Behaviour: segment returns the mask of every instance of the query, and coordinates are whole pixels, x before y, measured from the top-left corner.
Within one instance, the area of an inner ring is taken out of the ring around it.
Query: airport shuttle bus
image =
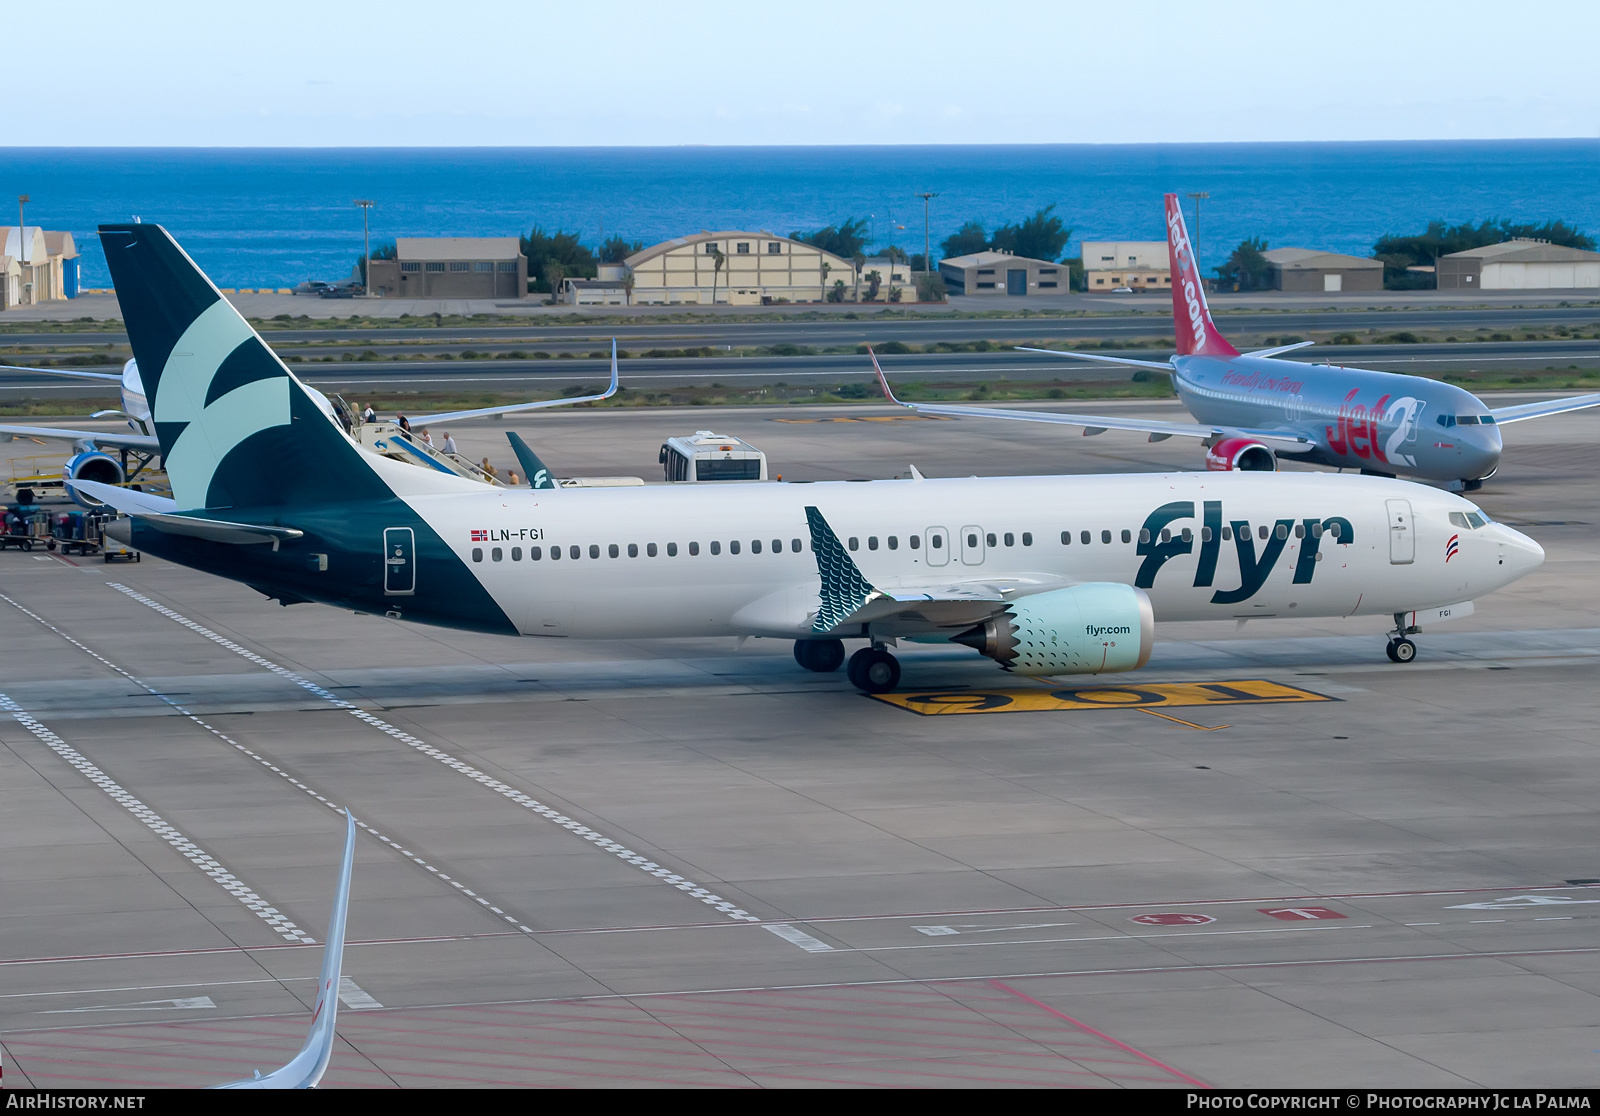
[[[1470,612],[1470,602],[1539,566],[1542,548],[1455,494],[1387,478],[1250,472],[773,483],[674,484],[614,489],[497,489],[375,455],[328,416],[160,226],[136,224],[101,228],[135,354],[144,372],[174,494],[170,501],[86,481],[77,483],[130,515],[115,528],[139,549],[247,584],[284,603],[317,602],[401,619],[513,635],[584,638],[744,635],[793,639],[798,664],[812,670],[837,669],[847,639],[866,643],[851,659],[850,680],[869,692],[898,684],[897,641],[957,642],[1020,674],[1060,675],[1136,669],[1148,661],[1156,620],[1377,615],[1394,618],[1389,657],[1409,662],[1421,624]]]

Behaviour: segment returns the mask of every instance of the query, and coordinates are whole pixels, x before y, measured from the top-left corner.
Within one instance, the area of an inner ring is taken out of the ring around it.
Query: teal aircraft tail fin
[[[100,226],[99,232],[130,340],[151,407],[153,422],[177,505],[181,509],[274,507],[388,496],[390,492],[340,426],[323,398],[300,383],[161,225],[137,224]]]
[[[521,437],[515,432],[507,431],[507,437],[532,489],[555,489],[559,487],[549,470]]]

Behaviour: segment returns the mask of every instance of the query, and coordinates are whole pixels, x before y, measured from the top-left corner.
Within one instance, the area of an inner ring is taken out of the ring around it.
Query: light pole
[[[925,217],[925,234],[924,273],[931,273],[931,245],[929,229],[929,202],[940,195],[936,192],[923,192],[914,195],[924,201]]]
[[[1195,202],[1195,228],[1193,238],[1193,248],[1197,273],[1199,268],[1200,220],[1200,201],[1209,199],[1209,192],[1189,192],[1186,196]]]
[[[27,246],[25,230],[25,206],[30,200],[30,195],[25,194],[18,197],[19,211],[19,262],[22,266],[27,264]],[[24,282],[24,291],[29,293],[31,303],[31,296],[32,282]]]
[[[363,227],[364,249],[362,268],[362,277],[364,290],[363,297],[372,297],[372,285],[370,279],[370,247],[369,214],[374,202],[369,199],[354,199],[353,204],[361,209],[363,216]]]

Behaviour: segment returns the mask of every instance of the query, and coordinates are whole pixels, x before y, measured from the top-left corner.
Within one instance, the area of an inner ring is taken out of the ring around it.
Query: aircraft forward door
[[[1415,551],[1415,541],[1411,505],[1408,500],[1400,499],[1386,500],[1388,515],[1391,564],[1410,564],[1414,561]]]
[[[390,596],[413,595],[415,591],[415,564],[414,533],[411,527],[384,528],[383,535],[384,557],[384,592]]]
[[[969,566],[982,564],[985,559],[985,536],[981,526],[969,525],[962,528],[959,538],[962,563]]]
[[[952,545],[948,530],[942,527],[928,527],[925,532],[925,545],[924,552],[926,564],[930,566],[943,566],[949,564]]]

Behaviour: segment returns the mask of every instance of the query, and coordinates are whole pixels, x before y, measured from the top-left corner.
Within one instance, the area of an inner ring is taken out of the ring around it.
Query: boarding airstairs
[[[397,423],[380,420],[355,425],[351,432],[361,444],[384,456],[410,464],[445,472],[490,485],[504,487],[506,483],[459,453],[448,453],[403,430]]]

